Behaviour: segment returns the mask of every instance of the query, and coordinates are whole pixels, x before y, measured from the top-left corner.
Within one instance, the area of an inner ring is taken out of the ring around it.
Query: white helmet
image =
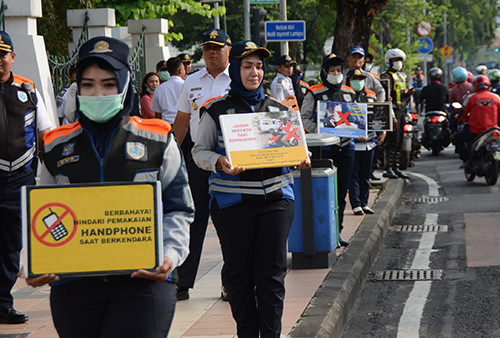
[[[478,75],[485,75],[485,74],[488,70],[487,66],[485,65],[479,65],[476,67],[476,71]]]
[[[393,48],[388,50],[385,55],[385,62],[387,66],[387,67],[391,67],[390,59],[401,58],[403,62],[404,61],[406,60],[406,55],[401,49],[397,48]]]

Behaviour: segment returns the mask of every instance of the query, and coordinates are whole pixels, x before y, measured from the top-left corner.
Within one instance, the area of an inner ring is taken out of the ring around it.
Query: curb
[[[383,239],[401,201],[401,197],[404,185],[404,180],[398,179],[396,180],[388,180],[384,190],[376,201],[374,207],[375,214],[365,216],[357,231],[352,238],[349,245],[338,258],[327,275],[297,322],[287,337],[340,337],[345,324],[359,294],[362,285],[381,247]]]

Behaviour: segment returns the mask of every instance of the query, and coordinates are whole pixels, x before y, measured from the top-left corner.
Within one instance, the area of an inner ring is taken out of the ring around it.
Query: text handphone
[[[61,222],[58,223],[50,232],[54,239],[55,240],[57,241],[63,238],[68,235],[68,231],[67,230]],[[50,212],[50,214],[43,218],[43,221],[47,228],[49,228],[53,226],[58,219],[60,217],[49,208]]]

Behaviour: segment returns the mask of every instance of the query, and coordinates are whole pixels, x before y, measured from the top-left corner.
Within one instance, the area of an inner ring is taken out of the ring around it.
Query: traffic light
[[[253,8],[252,11],[252,40],[261,46],[265,47],[266,43],[265,36],[265,16],[267,15],[267,11],[263,9],[257,9]]]

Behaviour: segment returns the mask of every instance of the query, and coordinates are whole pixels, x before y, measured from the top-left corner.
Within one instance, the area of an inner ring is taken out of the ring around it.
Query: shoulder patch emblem
[[[278,112],[281,110],[277,107],[271,106],[269,106],[267,107],[269,112]]]
[[[235,109],[233,108],[229,109],[225,112],[228,114],[235,114]]]
[[[324,94],[323,96],[322,94],[322,99],[324,100],[328,100],[328,96]]]
[[[126,146],[126,159],[134,160],[139,161],[146,161],[147,159],[146,147],[145,144],[138,142],[127,142],[125,148]]]
[[[23,91],[18,91],[17,94],[18,99],[23,103],[27,102],[28,101],[28,97],[26,93]]]
[[[74,153],[74,151],[75,143],[68,143],[70,144],[66,144],[63,148],[62,156],[68,156]]]
[[[347,94],[343,94],[344,101],[349,102],[351,102],[351,95]]]

